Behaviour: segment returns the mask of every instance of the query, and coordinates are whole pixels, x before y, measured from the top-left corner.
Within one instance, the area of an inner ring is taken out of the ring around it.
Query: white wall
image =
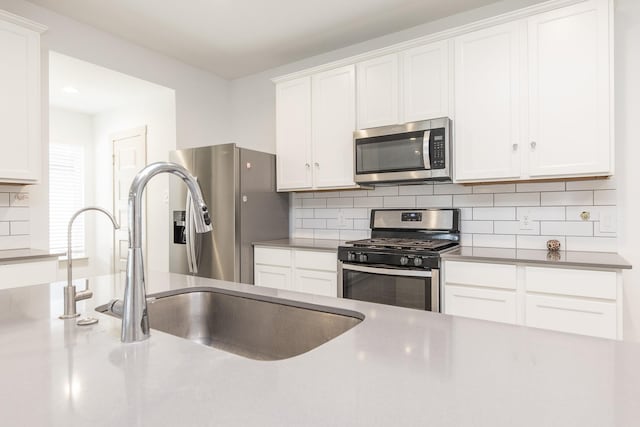
[[[43,142],[42,163],[43,179],[41,185],[30,186],[31,206],[31,247],[44,249],[48,248],[48,164],[48,141],[47,132],[49,119],[48,114],[48,51],[52,50],[170,88],[175,90],[177,147],[182,148],[228,142],[230,133],[229,82],[213,74],[191,66],[78,22],[23,0],[0,0],[0,8],[48,26],[48,31],[42,35],[42,56]]]
[[[49,111],[49,121],[50,127],[49,136],[51,142],[73,145],[81,145],[84,149],[85,170],[90,171],[94,169],[93,119],[91,115],[51,107]],[[95,227],[96,217],[90,213],[84,215],[86,233],[85,238],[85,247],[87,260],[78,260],[74,262],[74,277],[86,277],[94,275],[93,262],[95,255],[95,238],[91,232]],[[84,201],[86,206],[95,204],[94,192],[95,181],[93,173],[86,173]],[[66,263],[61,261],[58,276],[59,281],[66,278]]]
[[[99,178],[95,184],[96,204],[112,211],[113,178],[112,159],[113,150],[111,135],[117,132],[147,125],[147,163],[169,160],[169,152],[176,149],[176,127],[175,114],[176,110],[175,97],[172,90],[159,88],[157,95],[138,104],[108,112],[98,114],[94,116],[95,166],[95,175]],[[145,265],[150,270],[168,272],[170,222],[168,206],[168,197],[169,175],[163,174],[153,178],[145,189],[147,204],[146,227],[147,231],[147,251],[145,255]],[[96,227],[95,241],[99,242],[95,271],[104,274],[112,272],[112,231],[110,227]],[[125,217],[118,221],[126,221]]]
[[[624,309],[625,339],[629,340],[640,341],[640,267],[640,187],[640,168],[637,164],[640,160],[640,129],[637,124],[640,117],[640,2],[636,0],[615,0],[615,51],[616,137],[616,150],[619,212],[618,217],[619,253],[634,266],[633,270],[625,272],[624,281],[625,305]]]

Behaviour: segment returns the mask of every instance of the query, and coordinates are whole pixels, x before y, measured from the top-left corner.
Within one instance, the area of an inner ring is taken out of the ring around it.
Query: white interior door
[[[125,272],[128,248],[128,224],[127,220],[128,210],[128,196],[130,187],[134,177],[146,164],[146,125],[138,128],[125,131],[112,135],[113,153],[113,209],[116,217],[121,227],[114,234],[113,246],[114,250],[114,273]],[[143,203],[143,242],[146,242],[146,194]],[[142,250],[146,253],[146,246]]]

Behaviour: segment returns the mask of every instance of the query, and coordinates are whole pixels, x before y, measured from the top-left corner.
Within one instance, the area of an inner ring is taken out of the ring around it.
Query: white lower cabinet
[[[58,258],[48,258],[35,261],[11,263],[0,265],[0,276],[2,279],[0,282],[0,289],[6,289],[16,287],[27,286],[54,282],[57,280],[58,264]]]
[[[521,264],[494,264],[478,262],[445,261],[444,276],[444,313],[449,314],[586,335],[622,340],[622,288],[621,273],[613,271],[534,266]]]
[[[319,295],[337,297],[337,253],[325,251],[318,251],[303,249],[278,248],[255,246],[254,251],[254,285],[301,292]]]

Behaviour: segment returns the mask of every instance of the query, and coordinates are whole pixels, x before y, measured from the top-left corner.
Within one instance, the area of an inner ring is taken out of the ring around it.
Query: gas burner
[[[370,239],[366,239],[346,242],[348,244],[361,248],[382,248],[408,250],[410,251],[429,250],[436,251],[446,247],[451,246],[451,241],[447,240],[425,240],[401,238],[374,238]]]

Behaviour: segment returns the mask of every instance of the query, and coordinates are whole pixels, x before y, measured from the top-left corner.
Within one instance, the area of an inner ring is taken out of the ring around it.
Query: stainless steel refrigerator
[[[234,143],[221,145],[174,151],[170,154],[170,160],[184,166],[197,178],[212,218],[213,232],[200,235],[195,234],[190,226],[189,213],[186,188],[180,179],[172,177],[170,183],[170,206],[172,218],[170,257],[170,272],[192,274],[203,277],[253,284],[253,251],[252,242],[289,237],[289,193],[276,193],[275,155],[237,147]]]

